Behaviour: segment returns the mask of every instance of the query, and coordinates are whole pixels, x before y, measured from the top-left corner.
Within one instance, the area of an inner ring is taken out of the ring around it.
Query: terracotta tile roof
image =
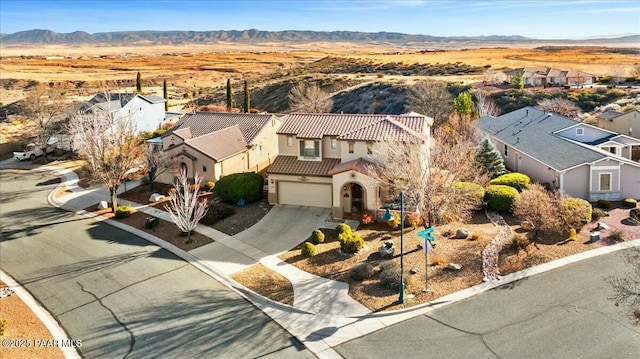
[[[217,161],[219,161],[246,149],[247,143],[238,125],[236,125],[209,134],[185,141],[186,145],[190,146],[195,149],[207,155]]]
[[[344,139],[373,141],[388,140],[409,141],[414,142],[416,134],[424,133],[429,122],[427,117],[418,114],[396,115],[362,114],[289,114],[284,117],[284,122],[277,134],[292,134],[299,138],[320,139],[324,136],[334,136]]]
[[[359,158],[354,160],[342,163],[339,163],[332,168],[328,173],[330,176],[352,170],[362,173],[366,175],[370,175],[373,169],[375,168],[373,163],[361,158]]]
[[[259,132],[274,116],[270,114],[225,113],[203,112],[196,112],[198,113],[187,114],[182,117],[163,137],[175,132],[179,136],[178,130],[189,128],[191,133],[191,138],[195,138],[236,125],[238,125],[247,143],[251,142]]]
[[[306,176],[314,176],[331,177],[328,172],[340,163],[340,159],[334,158],[326,158],[321,161],[304,161],[300,160],[295,156],[277,156],[273,163],[270,166],[267,173],[282,174]]]

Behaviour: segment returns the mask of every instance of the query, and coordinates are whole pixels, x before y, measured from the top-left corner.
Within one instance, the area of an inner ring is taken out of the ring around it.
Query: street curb
[[[24,288],[8,274],[0,269],[0,280],[4,282],[28,307],[39,319],[45,326],[56,341],[71,341],[64,330],[50,313],[35,300],[28,290]],[[58,346],[61,350],[66,359],[80,359],[82,357],[74,347]]]

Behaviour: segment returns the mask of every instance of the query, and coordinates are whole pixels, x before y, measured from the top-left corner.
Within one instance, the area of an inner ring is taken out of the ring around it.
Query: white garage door
[[[331,184],[303,183],[293,182],[278,182],[278,203],[283,204],[318,207],[327,208],[332,208],[332,190]]]

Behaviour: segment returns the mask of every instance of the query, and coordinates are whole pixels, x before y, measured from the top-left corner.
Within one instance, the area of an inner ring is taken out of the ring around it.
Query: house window
[[[599,176],[599,191],[611,191],[611,173],[600,173]]]
[[[287,147],[292,147],[293,145],[293,136],[287,136]]]
[[[202,171],[205,172],[207,172],[207,168],[204,164],[202,167]]]
[[[317,158],[320,156],[319,145],[319,141],[309,140],[301,140],[300,143],[300,155],[301,157],[310,158]]]
[[[331,149],[336,149],[337,147],[337,139],[335,138],[331,138]]]
[[[508,157],[508,148],[506,144],[504,146],[504,156],[507,157]]]
[[[349,154],[353,154],[354,152],[354,142],[349,142],[348,145],[348,152]]]
[[[584,129],[582,128],[576,128],[576,134],[577,136],[581,136],[584,135]]]

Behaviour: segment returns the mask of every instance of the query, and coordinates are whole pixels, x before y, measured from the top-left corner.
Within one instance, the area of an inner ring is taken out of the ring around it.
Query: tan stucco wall
[[[291,136],[293,140],[292,141],[292,146],[290,147],[287,146],[287,135],[278,135],[279,154],[281,155],[290,156],[298,156],[299,152],[298,147],[299,149],[298,140],[295,136]]]
[[[346,162],[357,159],[363,157],[367,157],[367,143],[363,141],[338,141],[342,142],[339,147],[340,147],[340,157],[342,162]],[[354,142],[354,153],[349,153],[349,142]]]
[[[620,184],[621,190],[621,198],[632,198],[640,200],[640,167],[629,165],[623,165],[621,168],[621,180]]]
[[[257,172],[263,169],[271,163],[279,153],[279,137],[276,133],[282,122],[274,118],[266,124],[263,128],[254,138],[251,145],[255,145],[248,152],[249,157],[248,170]],[[286,137],[285,139],[285,147],[286,145]]]
[[[589,172],[590,170],[588,165],[584,165],[579,167],[572,169],[566,172],[562,176],[562,188],[563,192],[569,196],[584,199],[588,199],[589,191]]]
[[[374,179],[356,171],[347,171],[333,176],[333,203],[332,212],[334,218],[342,218],[344,213],[344,200],[345,200],[343,187],[351,183],[356,183],[363,187],[364,193],[365,210],[368,212],[374,212],[380,205],[379,192],[377,188],[377,185]]]
[[[615,132],[621,134],[628,135],[636,138],[640,138],[640,111],[631,111],[613,119],[613,121],[598,119],[598,126]],[[631,133],[628,132],[631,127]]]
[[[343,143],[341,142],[343,141],[336,140],[336,148],[334,149],[331,148],[331,137],[327,136],[324,136],[322,142],[322,148],[323,158],[340,158],[341,152],[341,146],[345,144]]]

